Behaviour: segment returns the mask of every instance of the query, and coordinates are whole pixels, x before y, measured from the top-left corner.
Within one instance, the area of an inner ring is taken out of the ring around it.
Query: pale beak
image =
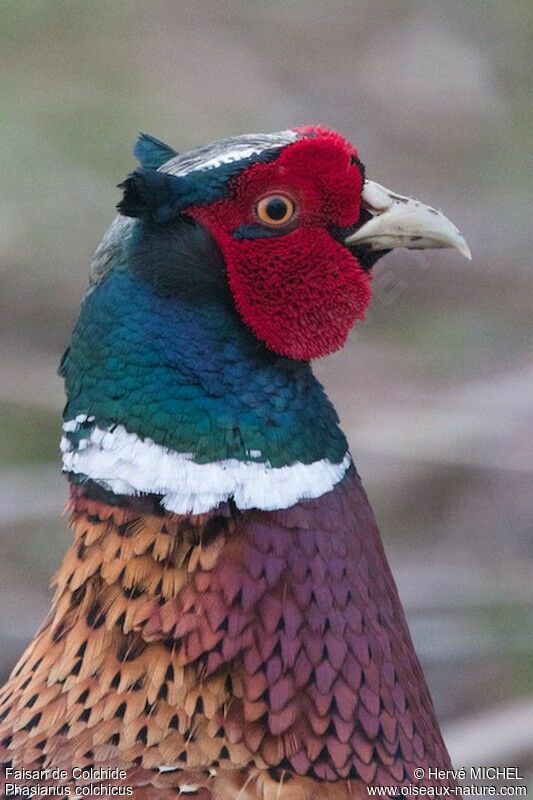
[[[386,250],[398,247],[412,249],[443,248],[454,247],[466,258],[471,260],[470,250],[460,231],[439,211],[419,201],[399,195],[372,181],[366,181],[362,193],[362,207],[373,216],[359,228],[345,239],[345,244],[349,246],[355,244],[366,245],[371,251]]]

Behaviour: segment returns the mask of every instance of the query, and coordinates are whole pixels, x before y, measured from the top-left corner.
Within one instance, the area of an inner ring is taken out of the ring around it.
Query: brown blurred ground
[[[413,631],[442,719],[448,724],[456,758],[476,762],[476,738],[494,741],[494,754],[533,770],[531,730],[523,711],[533,708],[533,363],[531,358],[533,275],[530,252],[528,160],[533,138],[529,113],[533,92],[528,79],[533,5],[520,1],[346,0],[280,2],[133,0],[5,0],[0,6],[0,95],[1,135],[0,254],[2,263],[0,333],[0,670],[4,675],[44,615],[49,603],[46,586],[69,537],[59,515],[66,496],[55,456],[63,389],[54,374],[86,285],[88,262],[119,198],[114,187],[134,165],[129,151],[139,129],[148,131],[182,149],[226,134],[319,122],[339,129],[358,145],[370,178],[438,205],[462,228],[474,255],[471,265],[449,251],[395,253],[376,269],[374,308],[344,351],[316,366],[339,410],[377,513]],[[506,722],[520,736],[501,735]]]

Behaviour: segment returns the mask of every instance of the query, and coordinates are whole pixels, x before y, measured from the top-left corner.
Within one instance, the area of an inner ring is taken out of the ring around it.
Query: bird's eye
[[[280,194],[273,194],[263,198],[257,203],[255,211],[257,217],[260,222],[271,227],[279,227],[288,223],[294,216],[296,212],[296,207],[294,202],[287,196]]]

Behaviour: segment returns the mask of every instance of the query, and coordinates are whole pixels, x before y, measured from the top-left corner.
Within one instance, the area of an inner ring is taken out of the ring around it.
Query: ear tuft
[[[139,161],[142,168],[147,169],[156,169],[170,159],[178,155],[177,151],[156,138],[144,133],[140,133],[139,137],[133,149],[133,154]]]
[[[160,223],[164,223],[177,216],[186,205],[190,204],[191,192],[190,182],[186,179],[153,170],[138,170],[129,175],[119,186],[123,191],[123,197],[117,206],[117,210],[124,216],[135,217]]]

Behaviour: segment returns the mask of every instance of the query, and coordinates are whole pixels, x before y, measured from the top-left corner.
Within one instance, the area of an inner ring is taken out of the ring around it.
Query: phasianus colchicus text
[[[366,180],[356,149],[340,135],[317,127],[226,139],[181,155],[152,137],[142,135],[134,150],[142,166],[124,182],[120,213],[97,250],[88,294],[60,369],[67,393],[61,449],[70,487],[72,543],[56,575],[53,608],[0,694],[0,751],[7,787],[54,787],[74,797],[132,796],[138,800],[183,796],[209,800],[336,800],[368,796],[368,786],[449,785],[448,777],[431,777],[430,769],[451,767],[372,514],[333,408],[308,363],[339,348],[369,303],[372,264],[389,249],[455,246],[468,256],[465,240],[441,213]]]

